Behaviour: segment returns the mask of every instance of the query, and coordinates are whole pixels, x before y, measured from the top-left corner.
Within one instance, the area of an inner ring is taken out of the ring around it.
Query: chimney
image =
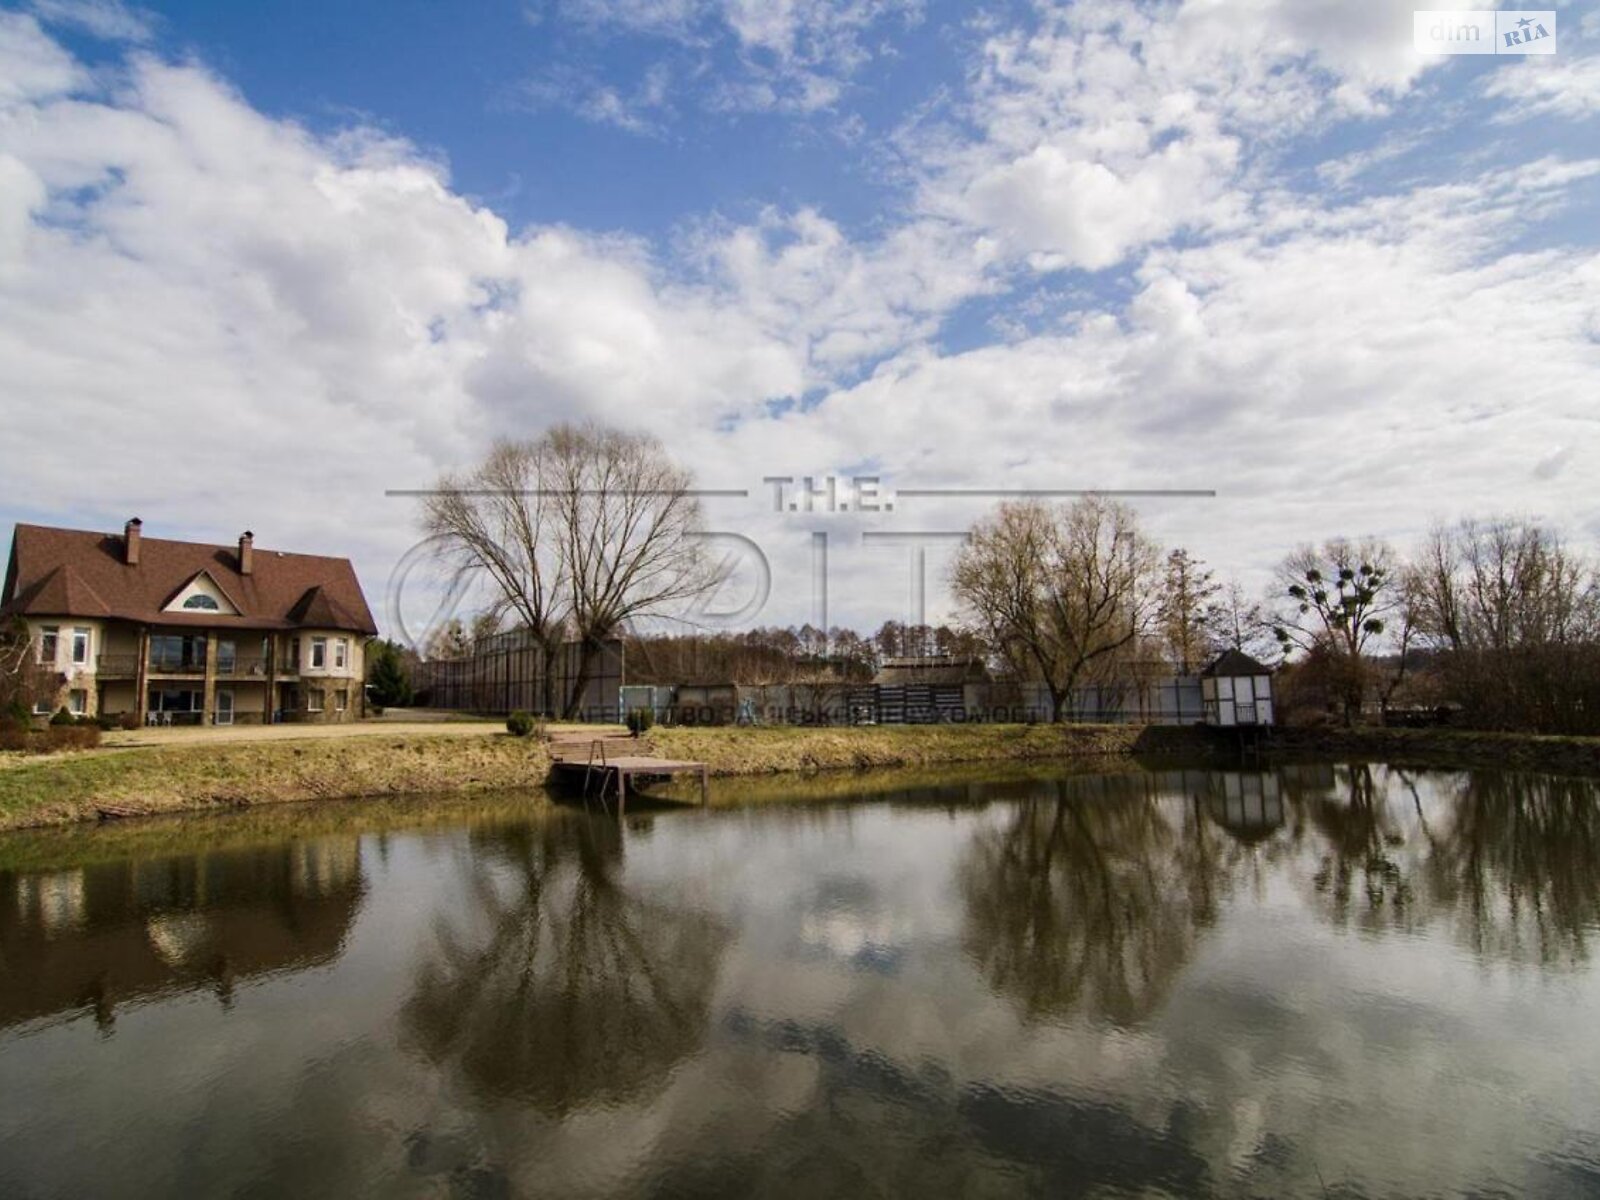
[[[238,571],[243,576],[250,576],[253,571],[253,532],[247,530],[241,535],[238,545]]]
[[[125,562],[129,565],[138,565],[140,560],[142,521],[136,517],[129,520],[125,526]]]

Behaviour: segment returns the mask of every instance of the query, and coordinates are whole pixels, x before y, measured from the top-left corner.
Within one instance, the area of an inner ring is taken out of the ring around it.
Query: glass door
[[[230,689],[218,689],[215,695],[215,713],[214,720],[216,725],[232,725],[234,717],[234,692]]]

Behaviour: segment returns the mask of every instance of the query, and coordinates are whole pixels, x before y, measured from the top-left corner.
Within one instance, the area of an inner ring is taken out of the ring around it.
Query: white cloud
[[[7,23],[0,53],[39,64],[19,74],[30,97],[0,108],[0,393],[26,399],[26,417],[8,428],[3,455],[6,502],[93,514],[106,523],[133,506],[157,529],[222,537],[250,525],[270,544],[349,548],[365,556],[370,580],[410,535],[412,512],[382,490],[428,483],[441,466],[469,458],[490,434],[532,433],[562,415],[588,414],[661,431],[798,390],[805,376],[804,356],[722,301],[715,287],[670,285],[638,246],[555,227],[512,232],[498,216],[453,194],[443,170],[404,144],[358,129],[328,140],[258,113],[204,71],[139,58],[109,92],[59,93],[85,81],[27,19]]]
[[[671,81],[671,69],[663,62],[649,68],[636,85],[625,91],[604,82],[591,73],[569,66],[557,68],[522,83],[514,92],[514,102],[531,110],[562,109],[594,124],[609,125],[635,134],[658,135],[663,131],[663,120],[671,112],[668,94]]]
[[[28,8],[46,23],[76,27],[102,39],[141,43],[151,40],[155,18],[145,10],[131,7],[118,0],[29,0]]]
[[[667,39],[703,53],[727,43],[740,61],[738,74],[721,80],[709,96],[713,109],[807,113],[833,108],[854,76],[878,53],[875,36],[920,20],[922,0],[596,0],[556,0],[552,6],[565,19],[602,32],[615,31]]]
[[[921,201],[926,210],[967,222],[1040,270],[1103,269],[1175,234],[1237,223],[1246,204],[1252,165],[1298,135],[1344,117],[1372,115],[1413,84],[1426,62],[1410,51],[1410,5],[1387,3],[1366,8],[1358,19],[1345,4],[1265,1],[1244,5],[1194,1],[1146,6],[1110,2],[1046,6],[1035,29],[1001,29],[988,38],[973,93],[959,109],[962,129],[919,129],[910,140],[912,155],[922,162]]]
[[[81,84],[85,74],[70,56],[43,32],[36,20],[28,16],[0,10],[0,104],[31,101],[62,94]]]
[[[1484,94],[1491,99],[1509,102],[1509,109],[1500,115],[1500,120],[1518,120],[1546,116],[1577,120],[1600,115],[1600,55],[1586,57],[1530,56],[1521,61],[1497,66],[1484,87]]]
[[[814,207],[770,208],[745,225],[705,218],[666,248],[566,227],[517,228],[453,191],[446,169],[404,142],[357,127],[327,138],[259,113],[204,69],[135,54],[124,71],[86,71],[24,15],[0,14],[0,394],[26,398],[0,449],[0,503],[39,516],[114,524],[137,508],[156,531],[225,538],[249,525],[269,544],[353,553],[374,591],[411,535],[412,510],[383,489],[426,485],[440,468],[470,460],[492,434],[530,434],[563,417],[585,415],[660,433],[708,486],[756,488],[756,496],[713,520],[768,539],[788,578],[766,620],[807,617],[806,530],[764,508],[760,476],[875,469],[900,486],[1218,488],[1217,501],[1146,503],[1153,529],[1228,568],[1260,570],[1292,543],[1333,533],[1407,535],[1463,508],[1529,511],[1600,531],[1589,399],[1600,370],[1600,261],[1593,248],[1516,250],[1531,224],[1561,212],[1598,164],[1557,158],[1460,170],[1453,180],[1376,197],[1288,191],[1262,161],[1299,131],[1367,117],[1415,83],[1415,67],[1372,33],[1317,44],[1291,8],[1263,2],[1229,25],[1210,5],[1163,13],[1092,3],[1028,36],[994,32],[959,117],[905,138],[915,187],[863,240]],[[874,519],[839,522],[834,617],[876,624],[904,593],[904,558],[849,545]],[[1006,343],[941,352],[938,332],[970,302],[1009,327]],[[895,519],[921,529],[965,527],[982,504],[925,501]],[[1032,271],[1119,265],[1114,286],[1096,291]],[[1224,28],[1267,55],[1229,59]],[[805,399],[772,416],[767,401]]]

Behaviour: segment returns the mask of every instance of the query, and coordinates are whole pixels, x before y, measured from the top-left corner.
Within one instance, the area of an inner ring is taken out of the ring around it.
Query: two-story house
[[[351,720],[363,711],[364,648],[377,629],[349,560],[259,549],[248,531],[231,547],[144,538],[138,518],[128,521],[121,535],[17,524],[0,599],[0,617],[25,619],[43,667],[54,672],[58,692],[36,704],[41,713],[65,706],[82,714],[134,714],[142,724],[215,724]]]

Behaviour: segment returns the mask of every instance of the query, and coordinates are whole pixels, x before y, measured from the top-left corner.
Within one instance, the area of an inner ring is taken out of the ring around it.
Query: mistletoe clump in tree
[[[1287,558],[1278,573],[1286,602],[1280,610],[1275,636],[1287,655],[1297,650],[1328,665],[1331,689],[1340,702],[1347,725],[1360,711],[1371,668],[1371,653],[1386,631],[1386,619],[1397,607],[1397,594],[1392,578],[1393,551],[1384,543],[1370,539],[1355,543],[1339,538],[1318,549],[1307,546]]]

